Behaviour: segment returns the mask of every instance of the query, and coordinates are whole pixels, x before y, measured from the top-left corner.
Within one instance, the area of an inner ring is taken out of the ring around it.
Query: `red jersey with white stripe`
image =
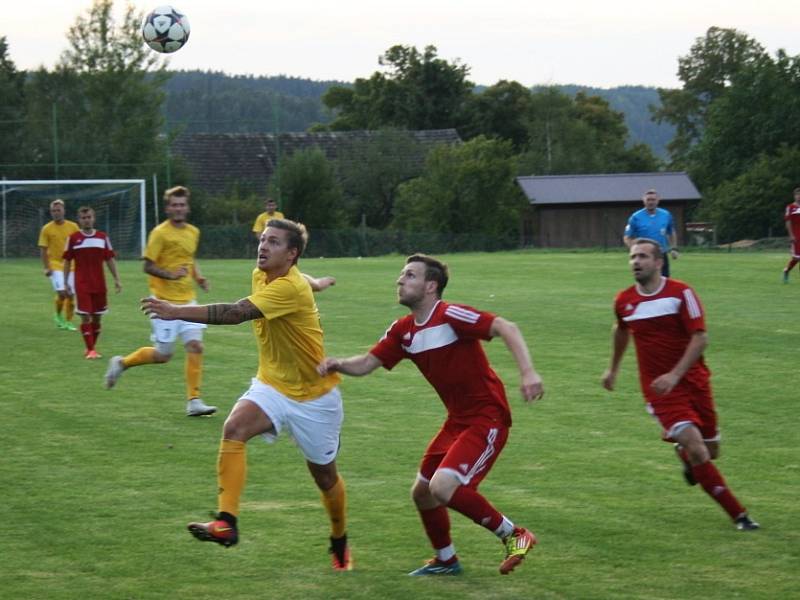
[[[495,315],[466,306],[439,301],[425,322],[418,324],[410,314],[394,322],[382,338],[370,351],[390,371],[403,357],[412,360],[439,395],[448,412],[448,418],[465,423],[489,421],[511,426],[511,417],[503,383],[490,366],[480,340],[492,339],[489,332]]]
[[[693,333],[706,330],[702,305],[692,288],[681,281],[662,277],[660,288],[652,294],[643,294],[636,285],[621,291],[615,299],[615,311],[619,326],[630,330],[633,334],[636,349],[641,385],[646,399],[650,402],[666,399],[650,390],[650,383],[657,377],[670,371],[682,357]],[[710,373],[701,356],[690,368],[674,390],[678,393],[685,382],[696,385],[704,385],[708,380]]]
[[[63,258],[74,262],[71,270],[75,271],[75,289],[83,293],[98,293],[107,291],[103,269],[103,265],[106,260],[115,256],[113,249],[107,235],[100,231],[95,230],[92,234],[87,234],[82,231],[75,232],[68,239]]]
[[[800,205],[793,202],[786,206],[784,220],[789,222],[795,240],[800,239]]]

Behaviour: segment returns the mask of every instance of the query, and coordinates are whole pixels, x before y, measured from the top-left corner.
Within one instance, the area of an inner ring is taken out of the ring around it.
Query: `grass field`
[[[452,533],[466,573],[460,578],[420,579],[406,576],[432,554],[408,494],[422,450],[443,419],[443,407],[411,363],[342,383],[346,414],[339,465],[349,489],[349,531],[356,568],[352,573],[333,574],[327,558],[327,519],[297,449],[286,438],[271,447],[256,439],[249,444],[249,475],[240,522],[242,541],[232,549],[195,542],[184,529],[186,521],[204,519],[215,506],[215,459],[223,418],[256,370],[256,356],[249,326],[213,327],[206,334],[204,401],[220,406],[222,415],[191,420],[184,416],[183,351],[169,364],[128,370],[112,392],[101,387],[106,361],[84,361],[79,334],[54,330],[47,283],[36,260],[0,262],[5,321],[2,328],[0,482],[6,524],[0,564],[0,596],[11,599],[456,598],[460,600],[494,598],[800,598],[800,455],[798,449],[798,377],[800,280],[779,284],[784,253],[686,254],[673,265],[674,276],[692,283],[706,306],[710,337],[709,360],[723,431],[721,471],[763,530],[740,534],[701,490],[685,486],[671,447],[659,441],[659,430],[643,409],[630,350],[614,395],[603,391],[598,380],[609,359],[612,295],[631,281],[624,253],[526,253],[448,255],[452,276],[445,298],[496,312],[518,323],[528,341],[547,390],[543,402],[525,407],[517,395],[518,376],[504,345],[496,340],[485,347],[509,390],[515,421],[506,450],[480,489],[501,511],[535,531],[540,542],[523,566],[506,578],[496,572],[504,551],[494,536],[454,512]],[[329,355],[363,353],[404,310],[395,303],[394,282],[403,260],[400,256],[364,259],[304,259],[305,272],[337,276],[339,284],[318,297]],[[98,350],[107,358],[147,344],[150,326],[136,307],[147,290],[139,262],[122,262],[123,294],[113,297]],[[206,261],[202,264],[213,288],[200,302],[233,301],[248,294],[250,261]]]

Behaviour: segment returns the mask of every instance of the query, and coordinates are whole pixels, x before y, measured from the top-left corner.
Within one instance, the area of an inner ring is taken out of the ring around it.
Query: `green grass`
[[[3,597],[60,599],[431,598],[788,598],[797,595],[800,540],[797,365],[799,280],[779,284],[784,253],[688,254],[672,265],[676,276],[693,284],[707,309],[711,343],[708,354],[723,431],[723,454],[718,463],[732,488],[764,528],[750,535],[735,531],[722,511],[698,489],[685,486],[670,446],[659,441],[659,430],[643,410],[632,352],[626,357],[616,393],[608,395],[598,383],[609,356],[612,295],[631,282],[623,253],[526,253],[448,255],[453,277],[445,298],[496,312],[520,324],[547,387],[543,402],[524,407],[517,393],[518,377],[508,352],[499,340],[486,345],[492,362],[508,386],[515,424],[505,451],[481,489],[501,511],[535,531],[540,541],[530,558],[508,578],[496,573],[503,549],[492,535],[456,513],[452,517],[454,538],[466,573],[459,578],[417,580],[405,575],[432,554],[408,494],[421,452],[443,419],[443,408],[432,390],[410,363],[342,384],[346,414],[339,464],[349,490],[349,532],[357,570],[348,574],[332,573],[326,555],[328,527],[316,490],[296,448],[286,438],[271,447],[256,439],[249,444],[249,475],[241,513],[242,543],[231,549],[195,542],[185,530],[185,522],[204,518],[215,506],[215,459],[223,418],[256,371],[256,353],[249,326],[211,327],[206,336],[204,400],[220,407],[223,415],[195,420],[184,417],[182,350],[170,364],[128,370],[113,392],[101,388],[106,361],[85,362],[78,333],[56,331],[52,325],[48,286],[36,260],[0,262],[5,321],[2,328],[0,482],[6,526],[0,580]],[[307,259],[302,264],[307,273],[336,275],[340,283],[318,297],[329,355],[349,355],[366,351],[404,310],[394,302],[394,281],[403,261],[398,256],[366,259]],[[128,352],[148,342],[149,325],[136,306],[147,288],[138,262],[121,263],[124,293],[112,298],[99,349],[107,357]],[[233,301],[248,294],[250,261],[204,261],[213,290],[200,301]]]

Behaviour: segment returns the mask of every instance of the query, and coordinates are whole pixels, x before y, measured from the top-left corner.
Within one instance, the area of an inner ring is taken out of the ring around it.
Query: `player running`
[[[438,393],[447,410],[447,419],[424,453],[412,494],[424,528],[435,551],[435,557],[408,575],[458,575],[462,570],[450,534],[448,508],[454,509],[495,534],[505,545],[505,556],[498,570],[507,575],[523,560],[537,540],[533,533],[515,524],[492,505],[477,490],[504,448],[511,424],[511,416],[503,383],[490,366],[480,341],[500,336],[517,362],[521,378],[521,393],[528,403],[543,396],[542,380],[534,369],[525,341],[516,325],[498,316],[466,306],[444,302],[441,298],[449,277],[447,265],[432,257],[416,254],[408,257],[397,281],[398,301],[412,312],[393,323],[383,337],[368,353],[344,359],[327,358],[317,367],[322,376],[337,372],[358,376],[366,375],[380,366],[390,370],[405,357],[412,360]]]
[[[703,359],[703,352],[708,343],[702,305],[694,290],[685,283],[662,276],[662,253],[658,241],[640,238],[634,241],[630,248],[630,264],[636,284],[618,293],[614,306],[617,320],[613,330],[613,349],[609,368],[603,373],[602,384],[609,391],[613,390],[619,367],[632,333],[634,337],[641,385],[649,413],[655,417],[663,428],[662,439],[674,443],[684,466],[684,476],[690,485],[700,484],[704,491],[723,508],[740,531],[759,529],[727,486],[725,480],[712,461],[718,456],[720,437],[710,383],[710,373]]]
[[[786,206],[784,217],[786,228],[791,241],[790,252],[790,259],[783,271],[782,276],[783,283],[789,283],[789,273],[792,269],[800,260],[800,187],[793,190],[794,201]]]

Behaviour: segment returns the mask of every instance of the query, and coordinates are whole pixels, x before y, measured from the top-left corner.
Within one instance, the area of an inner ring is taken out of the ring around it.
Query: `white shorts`
[[[335,460],[338,453],[343,415],[342,397],[337,386],[317,399],[301,402],[292,400],[272,387],[253,377],[250,388],[238,399],[248,400],[259,406],[273,424],[275,430],[262,434],[267,442],[273,443],[282,431],[293,437],[308,462],[325,466]]]
[[[151,321],[152,332],[150,340],[156,344],[158,352],[172,354],[172,348],[176,339],[180,337],[183,344],[196,340],[201,341],[203,337],[203,330],[207,328],[206,324],[190,322],[179,320],[164,320],[153,318]],[[197,303],[193,301],[187,305],[194,305]]]
[[[64,274],[63,270],[53,270],[49,276],[53,288],[55,292],[66,291],[65,285]],[[70,289],[74,290],[74,271],[70,271],[68,279]]]

